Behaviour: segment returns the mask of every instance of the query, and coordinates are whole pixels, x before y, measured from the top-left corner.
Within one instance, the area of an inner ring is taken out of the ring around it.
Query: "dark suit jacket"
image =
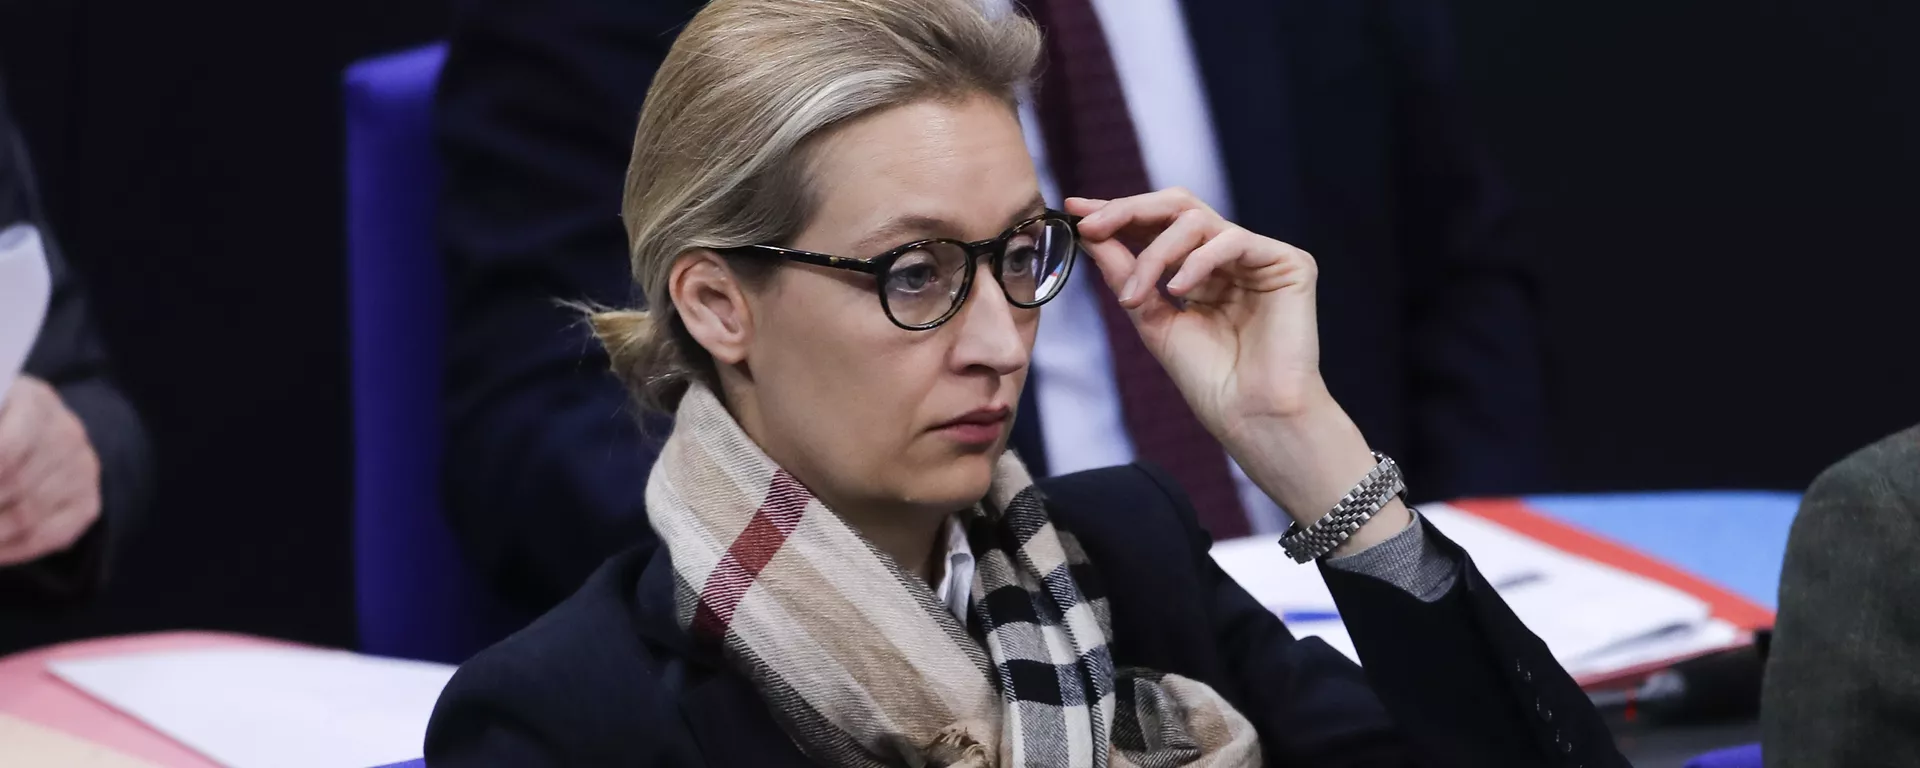
[[[78,277],[66,262],[39,207],[30,161],[23,141],[5,105],[4,87],[0,87],[0,230],[24,221],[39,226],[52,280],[52,295],[42,327],[23,369],[25,373],[47,381],[82,422],[101,465],[102,514],[99,522],[70,550],[21,566],[0,569],[0,608],[53,608],[73,603],[94,591],[105,577],[111,551],[124,540],[145,508],[150,482],[150,458],[140,418],[108,376],[106,355],[88,313],[87,301]]]
[[[1765,760],[1768,766],[1906,767],[1920,765],[1920,589],[1920,425],[1866,447],[1823,472],[1807,491],[1792,529],[1781,579],[1778,616],[1765,677],[1762,716]]]
[[[1309,249],[1320,262],[1322,365],[1332,390],[1375,446],[1400,460],[1422,498],[1517,492],[1543,486],[1543,404],[1532,278],[1524,258],[1506,241],[1507,204],[1466,130],[1441,3],[1430,0],[1184,0],[1240,224]],[[527,606],[543,610],[573,590],[602,559],[646,535],[641,478],[654,448],[630,423],[625,396],[574,313],[553,303],[556,297],[620,304],[632,298],[618,213],[624,171],[642,98],[677,29],[700,5],[692,0],[472,0],[459,17],[440,89],[439,134],[445,165],[444,233],[452,310],[448,364],[448,495],[453,523],[478,567]],[[1045,474],[1034,408],[1027,404],[1015,439],[1037,474]]]
[[[1192,677],[1215,688],[1249,718],[1258,731],[1269,766],[1457,766],[1468,767],[1627,766],[1590,701],[1479,575],[1460,550],[1435,531],[1432,542],[1462,562],[1453,591],[1428,604],[1383,581],[1333,569],[1322,569],[1367,667],[1362,670],[1317,639],[1299,640],[1215,565],[1185,495],[1161,472],[1136,464],[1042,481],[1056,524],[1076,535],[1110,590],[1116,666],[1142,666]],[[607,562],[579,593],[520,633],[466,663],[444,691],[430,722],[425,749],[429,766],[806,766],[746,679],[688,637],[675,623],[674,574],[665,549],[629,552]]]

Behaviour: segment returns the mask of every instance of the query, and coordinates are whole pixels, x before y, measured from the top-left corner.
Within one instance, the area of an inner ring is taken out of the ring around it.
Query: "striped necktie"
[[[1047,59],[1037,104],[1050,167],[1063,193],[1107,200],[1150,191],[1150,183],[1119,80],[1102,28],[1090,0],[1026,0],[1027,13],[1045,30]],[[1104,323],[1125,422],[1139,459],[1155,463],[1169,472],[1189,494],[1203,525],[1217,540],[1247,535],[1251,531],[1224,451],[1193,414],[1173,382],[1144,345],[1126,312],[1102,280],[1093,280],[1099,285],[1097,301]]]

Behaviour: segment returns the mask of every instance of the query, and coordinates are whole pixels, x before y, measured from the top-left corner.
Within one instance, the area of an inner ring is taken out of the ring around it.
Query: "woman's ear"
[[[734,365],[744,360],[752,333],[751,311],[740,283],[722,258],[710,251],[696,250],[681,257],[671,269],[668,283],[669,293],[683,323],[689,333],[720,365]]]

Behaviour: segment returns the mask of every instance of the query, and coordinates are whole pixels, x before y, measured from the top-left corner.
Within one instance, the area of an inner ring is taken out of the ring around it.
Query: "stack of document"
[[[1621,673],[1747,642],[1745,631],[1714,616],[1709,602],[1680,588],[1550,546],[1491,521],[1444,504],[1422,505],[1421,515],[1469,553],[1481,573],[1525,624],[1541,638],[1569,673],[1584,684],[1599,684]],[[1220,542],[1211,552],[1221,567],[1264,605],[1282,617],[1296,636],[1316,636],[1357,661],[1358,657],[1318,568],[1297,565],[1283,555],[1270,536]]]

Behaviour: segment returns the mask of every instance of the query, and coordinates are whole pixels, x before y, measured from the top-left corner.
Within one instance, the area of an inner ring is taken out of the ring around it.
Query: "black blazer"
[[[91,315],[81,278],[66,261],[41,209],[28,151],[5,103],[4,84],[0,84],[0,231],[22,221],[39,227],[51,280],[51,295],[44,321],[22,371],[48,382],[82,423],[100,463],[102,511],[99,520],[72,548],[30,563],[0,569],[0,611],[25,608],[36,612],[69,607],[97,592],[106,577],[112,558],[137,527],[151,493],[151,454],[141,419],[109,374],[106,351]],[[0,625],[0,639],[10,635]],[[8,643],[0,640],[0,654]]]
[[[1466,126],[1442,4],[1429,0],[1182,0],[1240,224],[1312,251],[1320,264],[1322,366],[1331,388],[1374,445],[1407,466],[1410,485],[1424,498],[1519,492],[1544,487],[1544,414],[1533,282],[1528,261],[1506,236],[1509,207]],[[642,99],[677,29],[701,5],[696,0],[469,0],[459,15],[439,93],[438,130],[446,174],[443,225],[450,305],[448,383],[448,507],[471,562],[524,606],[544,611],[579,586],[595,563],[647,536],[642,482],[654,445],[632,427],[624,393],[573,311],[555,304],[555,297],[617,304],[632,300],[619,212],[623,176]],[[1046,475],[1035,406],[1024,405],[1015,443],[1037,475]]]
[[[1268,766],[1459,766],[1470,768],[1537,766],[1627,766],[1590,701],[1486,583],[1459,549],[1436,531],[1431,541],[1462,561],[1455,589],[1431,605],[1379,580],[1332,569],[1322,569],[1367,666],[1365,672],[1318,639],[1295,640],[1282,623],[1216,567],[1184,494],[1156,469],[1136,464],[1042,481],[1056,524],[1076,535],[1110,589],[1115,665],[1137,665],[1203,680],[1231,701],[1258,729]],[[523,631],[463,665],[443,693],[427,731],[428,766],[807,766],[747,680],[682,633],[675,620],[673,568],[664,549],[618,555],[599,570],[581,591]]]

